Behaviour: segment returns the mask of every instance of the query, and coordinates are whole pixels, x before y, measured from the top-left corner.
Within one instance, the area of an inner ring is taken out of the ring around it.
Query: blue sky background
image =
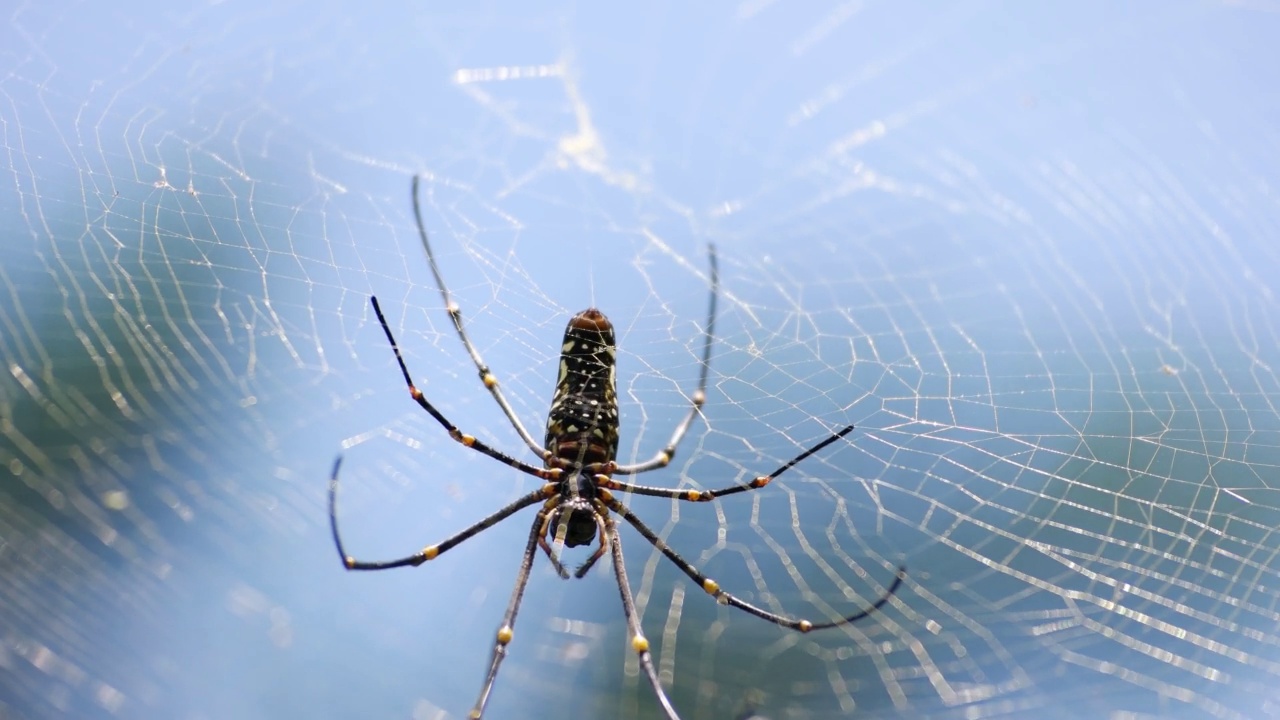
[[[1060,716],[1258,717],[1274,713],[1277,655],[1277,266],[1277,7],[1270,3],[1036,3],[650,4],[624,10],[576,4],[345,5],[227,2],[187,8],[165,4],[27,3],[0,29],[0,212],[6,220],[0,251],[0,573],[0,713],[20,717],[463,717],[478,690],[531,518],[513,519],[415,571],[344,574],[329,541],[324,490],[333,457],[345,453],[341,513],[350,550],[368,558],[401,555],[441,538],[533,487],[530,480],[453,444],[408,398],[367,301],[379,295],[422,389],[462,428],[518,455],[522,446],[482,388],[448,321],[414,229],[408,184],[421,172],[425,218],[446,278],[517,412],[539,438],[565,319],[588,305],[603,308],[619,328],[624,460],[644,459],[665,441],[694,387],[707,292],[706,244],[717,245],[723,285],[708,404],[674,463],[647,481],[713,487],[763,474],[835,428],[854,422],[859,430],[763,492],[690,508],[642,498],[631,505],[694,563],[752,602],[819,620],[850,612],[880,591],[903,562],[910,577],[885,611],[850,628],[799,637],[713,604],[629,530],[622,537],[656,659],[683,718],[727,718],[751,705],[770,718]],[[617,590],[605,566],[583,581],[562,583],[539,561],[491,707],[491,717],[652,717],[654,702],[629,659]]]

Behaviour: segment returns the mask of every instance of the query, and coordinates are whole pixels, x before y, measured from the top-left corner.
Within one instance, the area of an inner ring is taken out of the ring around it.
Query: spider
[[[420,239],[452,322],[483,383],[526,445],[542,460],[542,468],[525,463],[459,430],[417,389],[376,297],[370,301],[414,401],[462,445],[546,482],[539,487],[452,536],[405,557],[386,561],[360,561],[346,553],[337,527],[336,500],[341,455],[334,462],[329,485],[329,511],[333,540],[346,570],[370,571],[421,565],[527,507],[542,504],[531,526],[514,588],[497,635],[486,679],[469,717],[481,718],[513,634],[513,628],[536,552],[541,549],[562,579],[570,576],[559,557],[561,548],[597,543],[595,551],[572,575],[581,579],[606,551],[610,553],[634,652],[668,720],[680,720],[660,683],[650,656],[649,643],[642,633],[627,577],[614,513],[622,518],[716,601],[739,609],[777,625],[804,633],[853,623],[875,612],[893,596],[905,577],[905,567],[900,566],[891,585],[876,601],[853,615],[822,624],[775,614],[733,596],[679,555],[615,496],[615,491],[701,503],[764,487],[800,462],[846,436],[855,426],[843,427],[774,470],[747,483],[710,490],[679,489],[639,485],[615,479],[619,475],[635,475],[667,466],[705,403],[718,291],[718,270],[714,246],[709,246],[710,297],[698,388],[691,396],[690,408],[675,429],[667,445],[646,461],[625,466],[616,462],[619,424],[615,374],[616,343],[613,326],[603,313],[592,307],[570,318],[563,341],[558,380],[549,412],[544,443],[536,442],[505,399],[498,382],[467,335],[459,308],[452,300],[433,253],[423,224],[419,199],[419,177],[412,181],[413,208]]]

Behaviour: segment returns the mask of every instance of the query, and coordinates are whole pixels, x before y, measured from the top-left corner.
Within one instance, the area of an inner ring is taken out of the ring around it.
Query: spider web
[[[857,625],[799,636],[714,604],[630,529],[621,536],[655,660],[685,720],[757,713],[768,718],[1102,716],[1254,717],[1278,714],[1277,410],[1277,179],[1276,4],[1177,2],[1155,5],[857,2],[789,8],[772,2],[612,9],[484,5],[383,8],[229,1],[188,9],[168,4],[20,3],[0,33],[4,243],[0,244],[0,717],[464,717],[479,687],[532,514],[500,524],[418,570],[347,575],[333,556],[323,492],[334,455],[345,454],[340,514],[351,552],[368,559],[397,557],[444,537],[532,488],[531,479],[455,445],[408,398],[367,300],[378,294],[423,391],[463,429],[528,460],[455,338],[413,229],[408,180],[422,172],[425,216],[443,269],[477,343],[525,423],[540,437],[566,317],[595,304],[619,326],[623,462],[645,459],[665,442],[696,383],[708,276],[706,244],[718,246],[723,288],[707,407],[669,468],[641,477],[651,484],[715,487],[765,473],[842,425],[859,428],[763,491],[698,506],[638,497],[627,502],[689,560],[750,602],[817,621],[851,613],[882,592],[900,562],[909,575],[893,602]],[[631,655],[608,563],[580,582],[559,582],[539,558],[490,707],[491,717],[652,717],[657,709]]]

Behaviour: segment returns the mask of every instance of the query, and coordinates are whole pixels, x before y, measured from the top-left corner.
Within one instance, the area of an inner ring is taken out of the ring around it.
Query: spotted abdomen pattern
[[[616,343],[613,326],[603,313],[592,308],[575,315],[569,322],[564,335],[557,384],[548,417],[545,445],[552,455],[576,466],[613,461],[617,453],[619,420],[615,377]]]

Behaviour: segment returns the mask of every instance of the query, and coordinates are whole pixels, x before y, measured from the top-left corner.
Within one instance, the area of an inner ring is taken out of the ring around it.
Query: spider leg
[[[717,498],[764,487],[772,481],[799,463],[845,436],[855,428],[850,424],[806,450],[777,469],[769,475],[757,477],[749,483],[710,490],[680,489],[638,485],[616,480],[606,474],[598,474],[594,477],[600,488],[623,491],[641,495],[663,497],[693,502],[704,502]]]
[[[329,486],[329,510],[333,540],[344,566],[349,570],[382,570],[407,566],[418,566],[496,524],[522,509],[555,495],[557,485],[550,483],[512,502],[467,528],[436,544],[427,546],[418,552],[399,559],[387,561],[359,561],[346,553],[339,534],[336,513],[336,499],[341,456],[334,463]]]
[[[621,545],[616,525],[610,517],[604,516],[600,518],[607,530],[615,573],[629,630],[631,634],[631,647],[638,654],[640,664],[668,720],[679,720],[679,717],[662,687],[652,661],[647,640],[643,635],[639,623],[633,597],[627,579]]]
[[[499,667],[506,654],[506,649],[513,637],[513,627],[529,577],[538,537],[547,512],[544,508],[534,520],[523,556],[516,582],[500,627],[497,633],[495,645],[491,657],[491,664],[483,687],[469,716],[473,720],[477,720],[481,717],[496,679]]]
[[[377,317],[393,351],[410,391],[411,397],[441,425],[446,429],[451,438],[465,446],[504,463],[527,474],[546,480],[556,480],[562,472],[558,469],[538,468],[525,463],[489,446],[472,436],[461,433],[441,412],[432,405],[416,387],[412,380],[397,343],[381,309],[376,296],[372,296],[371,301]]]
[[[777,625],[806,633],[812,630],[829,628],[849,624],[868,616],[880,608],[895,594],[905,577],[906,570],[904,566],[899,566],[894,580],[889,587],[874,603],[854,614],[835,621],[823,623],[813,623],[807,620],[790,618],[767,611],[739,599],[733,595],[720,589],[718,583],[698,571],[671,548],[625,506],[610,495],[601,498],[605,504],[624,519],[689,577],[718,602],[732,606]]]
[[[708,244],[711,288],[707,322],[705,326],[703,351],[698,388],[691,397],[691,406],[687,414],[676,427],[667,445],[647,461],[632,465],[617,466],[613,472],[628,475],[641,473],[664,467],[670,463],[680,443],[698,416],[705,401],[715,323],[718,289],[718,263],[714,245]]]
[[[605,526],[603,517],[607,516],[607,509],[596,500],[597,510],[595,514],[595,519],[600,531],[598,547],[594,553],[578,568],[574,574],[575,578],[580,579],[584,577],[587,573],[600,558],[605,553],[608,541],[608,533]]]
[[[429,243],[428,234],[422,219],[419,197],[419,176],[415,175],[412,180],[413,208],[418,231],[433,274],[452,322],[464,346],[474,363],[481,380],[526,445],[542,460],[550,456],[547,450],[537,443],[524,426],[502,393],[497,379],[492,373],[469,338],[465,330],[460,308],[452,299]]]
[[[546,538],[551,516],[550,511],[559,504],[560,497],[552,497],[548,502],[544,509],[543,519],[538,534],[538,545],[544,552],[556,571],[563,580],[569,578],[569,573],[560,561],[558,555],[547,542]],[[563,540],[563,530],[557,536],[559,541]],[[561,528],[565,524],[561,523]]]

